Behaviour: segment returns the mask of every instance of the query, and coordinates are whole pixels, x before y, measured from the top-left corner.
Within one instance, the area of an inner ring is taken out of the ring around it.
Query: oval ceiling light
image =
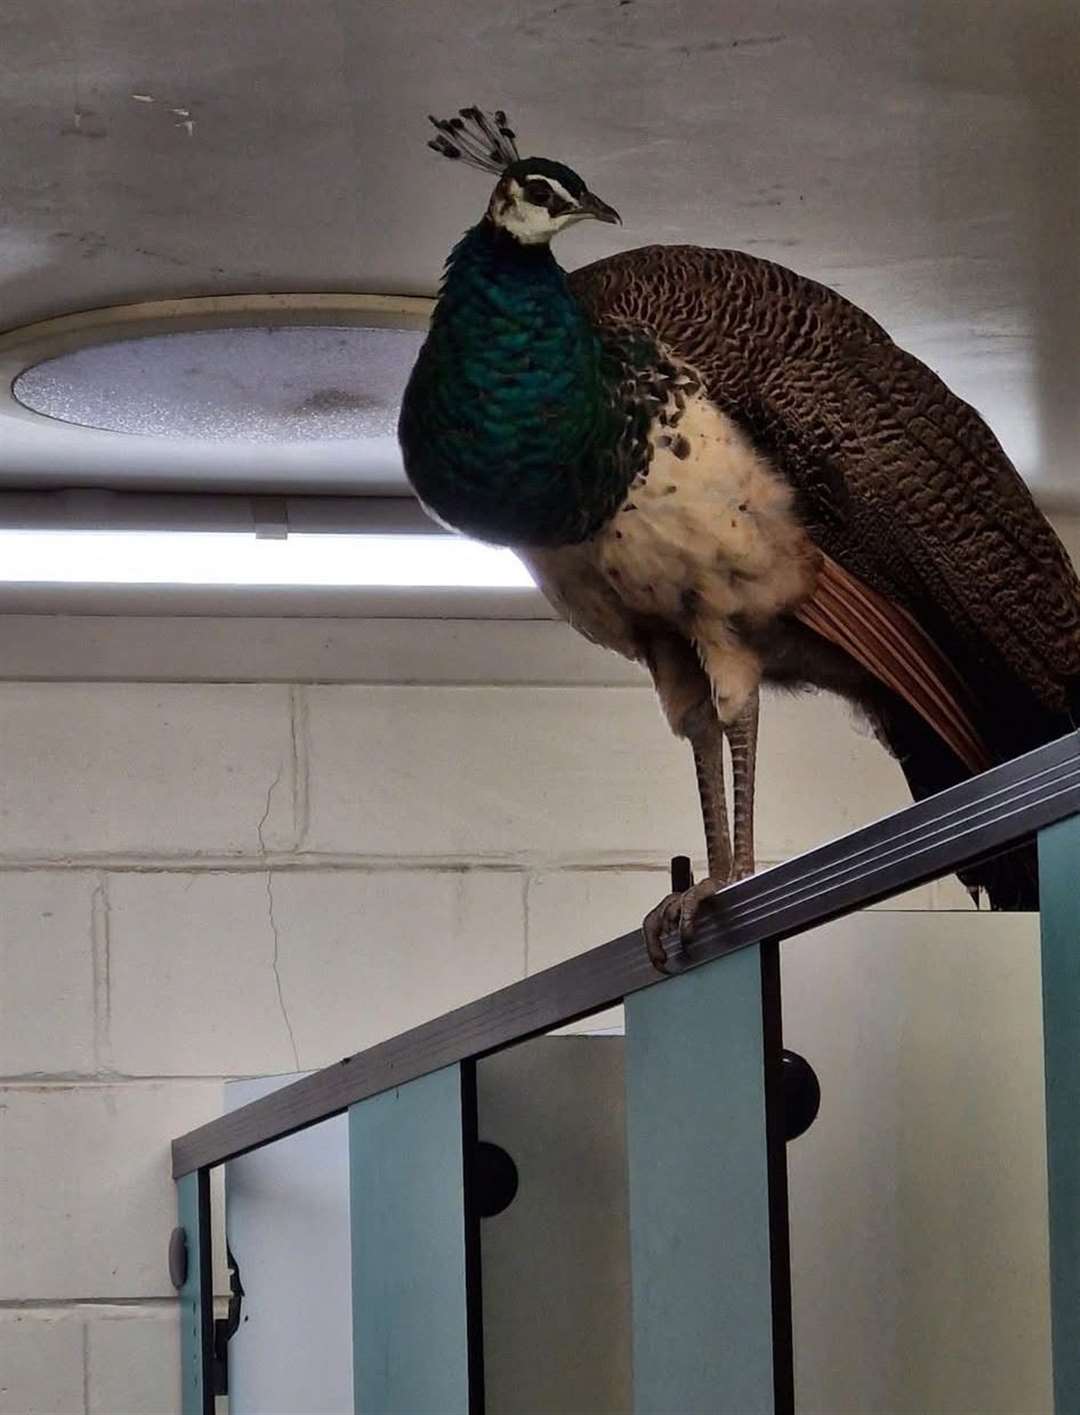
[[[423,339],[423,331],[336,325],[269,326],[162,333],[92,345],[55,356],[30,367],[14,380],[13,395],[23,407],[48,418],[84,427],[142,436],[265,443],[394,437],[402,391]]]
[[[116,307],[50,320],[0,336],[0,483],[24,488],[69,485],[166,490],[407,494],[395,437],[399,401],[434,305],[429,299],[372,295],[290,294],[198,298]]]

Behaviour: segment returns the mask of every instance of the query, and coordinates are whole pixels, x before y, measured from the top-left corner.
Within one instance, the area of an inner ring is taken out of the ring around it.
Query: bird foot
[[[649,959],[660,972],[668,972],[668,951],[663,941],[677,932],[684,949],[692,939],[695,920],[703,900],[710,898],[730,880],[706,877],[688,888],[671,893],[646,915],[642,927]]]

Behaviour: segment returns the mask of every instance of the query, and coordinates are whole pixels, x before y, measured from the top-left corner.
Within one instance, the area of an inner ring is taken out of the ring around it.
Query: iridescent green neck
[[[486,218],[468,232],[451,254],[431,329],[405,393],[399,429],[407,474],[424,504],[445,523],[479,538],[509,545],[558,545],[586,540],[614,513],[638,467],[629,465],[624,430],[626,414],[617,397],[619,374],[606,348],[568,288],[565,278],[546,245],[522,246]]]

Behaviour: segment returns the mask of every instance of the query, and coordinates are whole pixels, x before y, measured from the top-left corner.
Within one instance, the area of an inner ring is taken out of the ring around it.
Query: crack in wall
[[[264,811],[257,824],[256,830],[261,855],[265,856],[267,852],[264,836],[264,830],[270,814],[273,794],[280,782],[284,773],[284,765],[279,763],[277,773],[267,789]]]
[[[280,1010],[289,1038],[296,1070],[300,1072],[301,1068],[295,1035],[284,997],[282,981],[279,965],[280,936],[275,916],[273,890],[273,870],[266,869],[266,889],[268,909],[268,917],[273,938],[272,967]]]
[[[288,1033],[296,1070],[300,1070],[299,1054],[294,1031],[285,1001],[279,963],[280,937],[275,915],[273,888],[273,868],[265,867],[265,877],[268,917],[273,940],[273,946],[271,963],[280,1011]],[[270,813],[273,794],[283,777],[285,769],[283,762],[279,764],[277,773],[267,789],[265,807],[257,826],[257,835],[261,853],[266,856],[264,829]],[[295,769],[294,765],[294,794],[295,790]]]

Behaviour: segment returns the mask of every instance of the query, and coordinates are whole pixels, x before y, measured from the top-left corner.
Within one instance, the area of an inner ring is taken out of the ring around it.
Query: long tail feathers
[[[815,632],[841,647],[864,668],[909,703],[938,734],[973,775],[994,764],[964,705],[969,697],[961,679],[912,616],[825,556],[815,594],[796,611],[797,617]]]

